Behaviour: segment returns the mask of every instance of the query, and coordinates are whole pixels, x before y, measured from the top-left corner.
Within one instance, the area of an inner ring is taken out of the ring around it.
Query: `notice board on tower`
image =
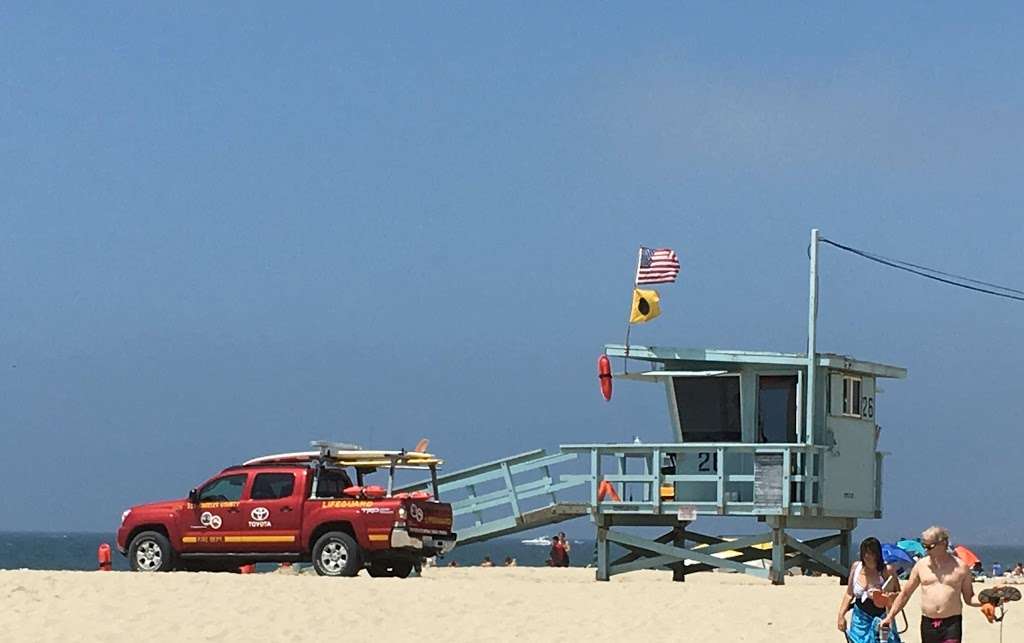
[[[754,513],[769,514],[781,514],[783,503],[783,453],[756,453],[754,457],[754,470],[753,509]]]

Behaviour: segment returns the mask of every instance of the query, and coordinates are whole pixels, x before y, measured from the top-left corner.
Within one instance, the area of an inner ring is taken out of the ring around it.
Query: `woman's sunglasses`
[[[923,545],[925,549],[929,551],[933,549],[943,542],[944,541],[940,541],[940,542],[929,544],[925,544]]]

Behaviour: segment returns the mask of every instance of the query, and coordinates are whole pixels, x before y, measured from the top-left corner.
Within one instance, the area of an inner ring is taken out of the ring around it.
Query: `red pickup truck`
[[[317,443],[319,451],[265,456],[225,469],[195,489],[184,499],[137,505],[124,512],[117,536],[117,548],[135,571],[204,570],[233,569],[254,562],[310,561],[321,576],[354,576],[365,567],[371,576],[407,576],[422,559],[449,551],[456,543],[456,534],[452,533],[452,505],[437,501],[436,468],[440,461],[431,454],[400,451],[367,451],[335,448],[328,443]],[[395,469],[416,468],[430,470],[434,493],[393,494]],[[380,468],[388,471],[388,488],[364,484],[364,477]]]

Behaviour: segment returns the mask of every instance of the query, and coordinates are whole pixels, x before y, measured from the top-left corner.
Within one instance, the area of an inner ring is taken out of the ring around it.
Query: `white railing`
[[[590,472],[578,477],[590,485],[590,503],[597,511],[611,513],[677,513],[683,520],[687,514],[722,515],[799,515],[816,516],[821,514],[821,485],[824,447],[814,445],[782,444],[691,443],[687,444],[593,444],[561,445],[562,452],[578,454],[583,462],[590,462]],[[754,463],[759,455],[781,456],[781,466],[756,481]],[[774,493],[766,493],[765,488],[773,484],[779,489]],[[607,482],[616,493],[608,493]]]

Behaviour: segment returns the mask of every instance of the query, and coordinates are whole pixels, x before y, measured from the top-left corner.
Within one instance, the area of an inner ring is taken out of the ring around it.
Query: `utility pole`
[[[809,251],[810,264],[809,269],[809,296],[808,319],[807,366],[807,383],[806,388],[807,394],[804,442],[809,445],[814,443],[813,428],[815,409],[816,351],[816,325],[818,302],[818,249],[820,233],[818,229],[812,229]]]

